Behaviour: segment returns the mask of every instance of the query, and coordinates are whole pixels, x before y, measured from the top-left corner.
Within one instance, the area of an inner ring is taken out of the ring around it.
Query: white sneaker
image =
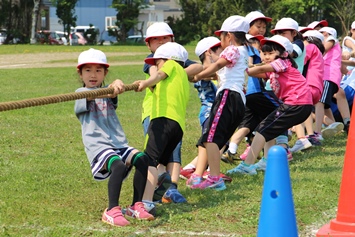
[[[343,130],[344,128],[344,124],[340,122],[335,122],[331,124],[327,127],[335,128],[334,129],[338,132],[339,132]]]
[[[260,159],[261,160],[254,165],[254,166],[256,170],[260,170],[265,171],[266,169],[267,163],[267,159],[263,157],[264,158]]]
[[[300,138],[302,139],[298,139],[292,148],[290,148],[291,153],[292,152],[296,152],[312,147],[312,143],[306,138]]]
[[[335,122],[331,124],[327,127],[321,131],[322,137],[327,138],[333,137],[335,134],[343,130],[344,126],[344,124],[339,122]]]
[[[154,202],[149,201],[147,200],[143,200],[144,207],[146,211],[154,216],[156,215],[156,208]]]

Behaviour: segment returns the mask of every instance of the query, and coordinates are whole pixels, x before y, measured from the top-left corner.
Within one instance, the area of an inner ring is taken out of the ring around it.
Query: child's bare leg
[[[181,167],[180,163],[175,162],[171,162],[169,163],[168,163],[166,168],[170,175],[171,176],[171,180],[172,182],[177,184],[179,180],[180,168]]]
[[[321,133],[323,121],[324,115],[324,104],[320,102],[318,102],[315,106],[315,116],[316,114],[315,122],[316,126],[315,127],[315,132],[320,133]]]
[[[158,177],[158,172],[157,168],[153,166],[149,166],[148,169],[147,183],[146,184],[144,193],[143,198],[143,200],[152,201],[153,199],[154,191],[157,183]]]
[[[298,139],[306,137],[305,136],[305,129],[303,125],[304,124],[299,124],[295,126],[294,125],[295,131],[295,132],[297,136]]]
[[[196,169],[194,173],[200,176],[202,176],[203,172],[204,172],[207,166],[208,160],[207,156],[207,152],[206,148],[202,147],[203,146],[198,146],[198,157]]]
[[[188,165],[184,166],[183,170],[184,169],[186,168],[184,167],[191,167],[189,166],[196,168],[198,163],[198,156],[196,156]]]
[[[311,114],[304,122],[305,127],[307,132],[307,135],[311,135],[314,134],[313,125],[313,118]]]
[[[232,136],[230,140],[230,145],[228,150],[233,154],[237,152],[237,147],[245,137],[246,136],[249,134],[250,130],[249,128],[244,127],[239,129],[232,135]],[[234,143],[236,145],[231,145]]]
[[[329,120],[330,121],[332,122],[330,123],[326,123],[327,125],[331,125],[330,124],[335,122],[335,119],[332,112],[330,108],[326,109],[324,109],[324,113],[325,115]]]
[[[265,143],[264,148],[264,157],[267,158],[268,154],[268,150],[273,146],[275,145],[275,139],[273,139]]]
[[[256,132],[256,134],[250,147],[250,150],[245,161],[243,161],[247,164],[254,164],[256,160],[258,155],[262,150],[265,144],[265,139],[260,133]]]
[[[220,174],[220,152],[219,148],[216,143],[209,143],[205,142],[204,145],[206,149],[209,167],[210,167],[210,175],[213,176],[219,176]]]
[[[345,123],[350,120],[350,111],[348,102],[346,98],[345,91],[341,88],[339,88],[339,90],[335,95],[334,97],[337,99],[337,103],[338,109]]]

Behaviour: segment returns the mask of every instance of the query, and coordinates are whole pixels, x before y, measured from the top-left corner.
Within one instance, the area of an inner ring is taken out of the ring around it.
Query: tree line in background
[[[231,15],[240,15],[244,16],[250,12],[257,10],[261,11],[264,15],[273,18],[272,22],[268,26],[267,33],[274,27],[277,21],[284,17],[290,17],[297,21],[300,26],[305,26],[314,21],[323,19],[327,20],[330,26],[335,28],[338,32],[338,36],[343,36],[347,34],[350,28],[351,23],[355,20],[355,0],[256,0],[254,1],[246,0],[179,0],[181,6],[185,16],[178,18],[168,17],[168,23],[174,31],[176,41],[182,44],[185,44],[193,40],[197,40],[204,37],[213,35],[214,31],[218,30],[226,18]]]
[[[277,21],[283,17],[290,17],[296,20],[300,26],[306,26],[314,20],[320,20],[324,19],[328,21],[330,26],[334,27],[338,32],[338,36],[342,36],[346,35],[352,22],[355,21],[355,0],[257,0],[253,1],[247,0],[178,0],[184,13],[180,18],[168,17],[167,21],[174,31],[176,41],[183,44],[198,40],[201,38],[212,35],[214,31],[219,29],[224,20],[231,15],[245,15],[250,12],[256,10],[260,11],[265,15],[273,19],[272,23],[267,26],[269,30],[275,25]],[[35,42],[35,37],[38,19],[45,13],[40,11],[42,0],[0,0],[0,25],[9,33],[5,42],[11,42],[11,39],[15,37],[24,43]],[[138,22],[139,11],[147,7],[144,0],[112,0],[112,7],[117,10],[117,17],[116,27],[110,30],[110,34],[116,37],[118,41],[124,41],[129,31],[139,25],[141,26],[135,29],[143,34],[142,30],[144,22]],[[75,6],[78,0],[51,0],[51,3],[57,8],[56,13],[59,19],[59,23],[63,24],[63,31],[70,33],[70,28],[76,26]]]

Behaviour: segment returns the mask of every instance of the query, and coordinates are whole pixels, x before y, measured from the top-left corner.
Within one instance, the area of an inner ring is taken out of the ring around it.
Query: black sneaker
[[[312,134],[313,135],[310,135],[307,137],[310,142],[313,146],[320,146],[321,144],[322,143],[318,140],[316,135]]]
[[[350,125],[350,121],[349,121],[345,124],[344,125],[344,130],[348,136],[348,133]]]

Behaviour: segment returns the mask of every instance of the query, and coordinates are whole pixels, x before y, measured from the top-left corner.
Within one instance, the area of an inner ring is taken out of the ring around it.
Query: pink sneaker
[[[288,148],[286,149],[287,153],[287,157],[288,161],[292,161],[293,160],[293,156],[291,150],[290,152],[290,148]]]
[[[226,188],[224,181],[222,178],[218,177],[217,178],[216,180],[210,176],[208,176],[206,180],[205,180],[199,184],[191,186],[192,189],[200,188],[201,189],[206,189],[208,188],[213,189],[218,191],[225,190]]]
[[[226,182],[232,182],[232,178],[222,173],[220,173],[219,177],[221,178]],[[210,171],[205,171],[202,176],[204,179],[208,179],[207,178],[210,173]]]
[[[144,207],[144,206],[143,202],[137,202],[132,206],[128,207],[126,211],[126,215],[129,217],[135,218],[139,220],[154,220],[154,216],[150,214],[149,213]]]
[[[245,160],[247,156],[250,149],[250,145],[249,144],[245,145],[247,146],[244,152],[240,155],[240,159],[243,160]]]
[[[180,172],[180,173],[179,177],[183,179],[188,180],[190,177],[195,171],[195,169],[182,169],[181,167]]]
[[[117,206],[108,211],[107,212],[107,208],[104,212],[102,216],[102,221],[108,224],[115,226],[125,226],[130,224],[124,217],[119,206]]]

